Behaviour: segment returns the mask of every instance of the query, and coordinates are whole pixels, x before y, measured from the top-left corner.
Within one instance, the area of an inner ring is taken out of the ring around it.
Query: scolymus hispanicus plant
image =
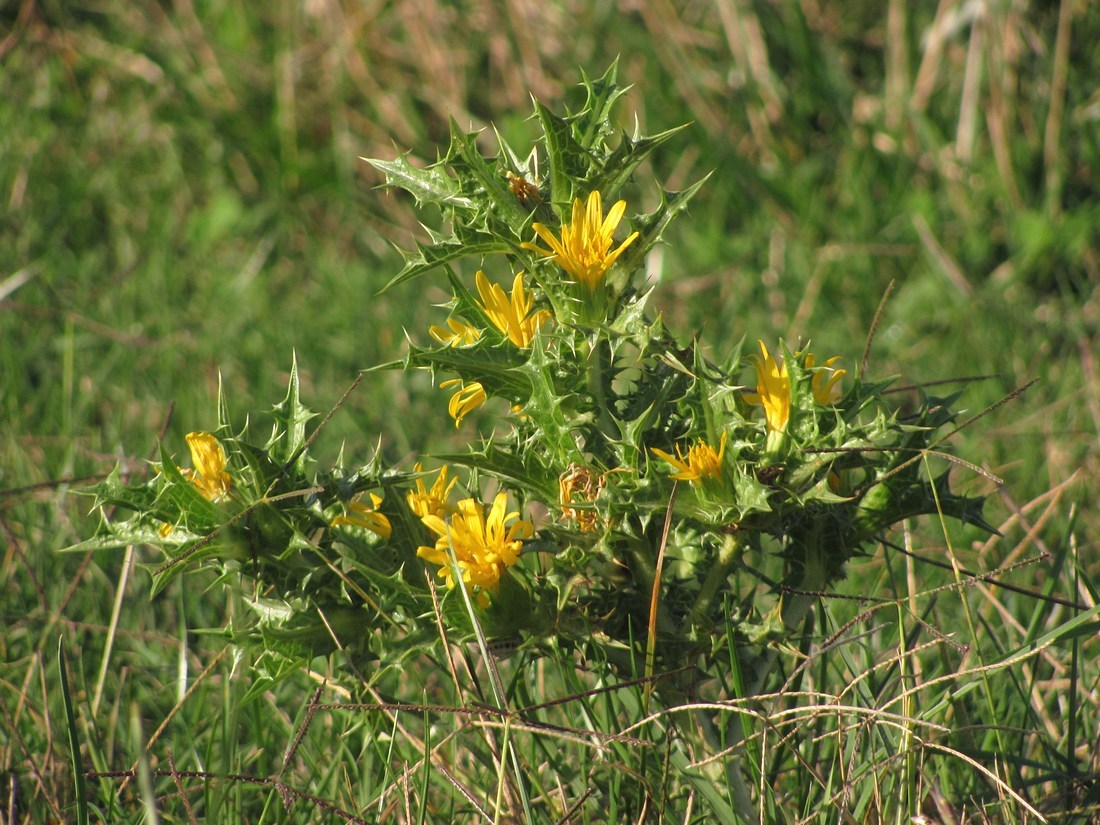
[[[428,372],[437,380],[439,424],[469,441],[467,450],[422,458],[411,466],[386,466],[381,452],[361,468],[318,468],[309,448],[317,430],[299,396],[296,370],[265,441],[232,427],[223,401],[214,432],[189,436],[193,469],[181,471],[166,444],[152,480],[131,487],[114,475],[94,490],[100,506],[121,505],[127,518],[106,518],[89,546],[152,545],[167,557],[154,573],[157,586],[198,565],[214,566],[243,587],[253,619],[233,628],[234,639],[293,661],[339,651],[351,661],[394,662],[441,645],[440,625],[453,641],[506,641],[530,658],[578,652],[613,678],[654,677],[654,699],[671,707],[707,679],[729,693],[731,654],[741,675],[740,694],[765,688],[777,657],[800,633],[818,598],[845,576],[845,565],[905,519],[932,513],[983,526],[981,500],[955,495],[935,458],[956,419],[949,400],[919,395],[902,413],[886,391],[892,381],[870,379],[848,353],[823,355],[743,329],[742,344],[709,359],[691,331],[670,331],[649,307],[653,287],[645,280],[645,258],[705,182],[674,192],[654,188],[654,210],[631,211],[640,166],[653,152],[678,136],[678,128],[652,135],[621,133],[612,114],[623,93],[612,70],[582,84],[583,102],[562,116],[534,103],[541,138],[531,151],[517,151],[498,136],[495,155],[484,157],[478,137],[452,123],[449,147],[436,163],[421,169],[404,157],[369,162],[442,223],[411,252],[390,285],[423,277],[445,283],[452,298],[391,369]]]

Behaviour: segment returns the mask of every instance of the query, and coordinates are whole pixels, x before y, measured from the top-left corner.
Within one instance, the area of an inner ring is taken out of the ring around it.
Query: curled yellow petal
[[[460,426],[465,416],[485,402],[487,398],[483,385],[478,382],[465,383],[458,378],[445,381],[440,384],[441,389],[457,385],[460,387],[452,396],[448,405],[449,414],[454,418],[456,427]]]
[[[446,321],[447,327],[432,325],[429,329],[429,335],[444,346],[468,346],[474,344],[480,339],[481,333],[479,329],[454,318],[450,318]]]
[[[814,373],[811,386],[814,399],[820,405],[826,406],[837,403],[842,394],[839,385],[841,378],[846,374],[846,370],[833,368],[833,364],[839,360],[841,356],[833,356],[825,361]],[[813,370],[815,366],[815,356],[811,353],[806,353],[804,360],[804,365],[807,370]]]
[[[349,504],[347,514],[334,518],[331,523],[332,526],[347,525],[361,527],[375,533],[388,542],[392,532],[392,526],[387,516],[376,510],[384,499],[380,496],[371,492],[370,497],[372,504],[368,505],[358,501],[354,501]]]

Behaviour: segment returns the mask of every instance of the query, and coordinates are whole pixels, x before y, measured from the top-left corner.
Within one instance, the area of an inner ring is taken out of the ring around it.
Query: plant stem
[[[817,602],[820,593],[827,583],[827,576],[818,546],[812,545],[803,550],[791,575],[786,577],[791,592],[784,593],[781,602],[781,616],[784,626],[790,635],[797,632]],[[740,714],[732,714],[726,724],[726,747],[732,749],[732,756],[727,764],[729,780],[739,814],[749,823],[759,823],[751,803],[741,767],[743,750],[735,748],[745,737]],[[743,699],[760,693],[778,658],[777,647],[768,644],[760,653],[746,658],[740,669],[746,677],[743,688]]]
[[[709,611],[720,589],[725,582],[741,551],[741,541],[736,535],[726,535],[714,563],[702,585],[695,602],[684,621],[684,630],[688,631],[705,617]]]
[[[612,415],[608,395],[608,389],[610,385],[611,358],[609,342],[603,338],[599,338],[589,346],[587,380],[588,390],[593,402],[598,419],[600,431],[606,441],[618,441],[621,437],[621,432]],[[601,449],[601,452],[612,452]]]

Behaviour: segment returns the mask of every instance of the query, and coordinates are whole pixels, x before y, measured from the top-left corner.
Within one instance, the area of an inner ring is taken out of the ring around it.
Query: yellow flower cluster
[[[780,366],[769,352],[763,341],[758,341],[762,355],[751,357],[757,369],[757,392],[744,395],[748,403],[764,406],[766,423],[769,431],[777,433],[785,430],[790,416],[790,383],[786,362]],[[828,358],[813,374],[811,388],[815,402],[822,405],[834,404],[840,398],[839,382],[847,370],[832,368],[840,356]],[[795,357],[803,357],[803,365],[808,370],[814,370],[816,357],[811,353],[795,353]]]
[[[635,231],[613,250],[614,234],[624,215],[626,204],[623,200],[616,202],[604,217],[600,192],[592,191],[585,202],[578,198],[573,202],[571,222],[562,226],[560,239],[541,223],[532,223],[532,230],[551,247],[547,250],[527,241],[520,246],[552,259],[590,292],[595,290],[606,273],[640,234]],[[481,299],[478,305],[492,324],[518,348],[529,348],[536,333],[552,316],[547,309],[533,310],[534,299],[524,288],[522,271],[515,275],[510,296],[498,285],[489,282],[483,271],[476,272],[476,285]],[[485,387],[480,382],[452,379],[441,384],[442,388],[457,387],[448,404],[448,411],[458,427],[466,415],[486,401]],[[480,340],[481,331],[466,322],[451,317],[446,327],[434,325],[428,330],[431,336],[443,346],[469,346]]]
[[[524,539],[531,537],[534,531],[532,523],[519,519],[519,512],[507,512],[507,493],[501,492],[496,495],[487,515],[481,503],[473,498],[461,500],[447,522],[439,515],[432,514],[422,518],[423,523],[438,536],[434,546],[419,546],[417,556],[439,566],[438,576],[446,582],[448,588],[455,587],[454,570],[451,561],[451,550],[462,580],[468,585],[490,589],[496,586],[506,569],[517,562]]]
[[[770,432],[781,432],[785,430],[790,417],[790,384],[786,363],[780,367],[774,358],[768,351],[763,341],[758,341],[761,351],[761,356],[751,356],[757,371],[757,393],[745,393],[745,399],[749,404],[764,405],[765,419]]]
[[[448,466],[444,465],[429,488],[422,477],[416,479],[415,488],[407,493],[406,500],[411,511],[438,537],[435,544],[419,546],[416,555],[440,567],[438,574],[450,589],[455,584],[450,556],[452,548],[463,582],[485,590],[495,587],[506,569],[518,561],[523,541],[534,533],[533,524],[518,518],[517,512],[507,512],[507,493],[497,493],[487,515],[481,503],[470,497],[452,506],[447,499],[458,480],[450,476]],[[353,502],[348,505],[348,513],[332,520],[332,526],[350,525],[367,529],[388,541],[392,533],[392,526],[387,516],[377,510],[384,499],[371,492],[371,503]],[[416,463],[413,471],[422,474],[422,464]],[[482,606],[487,601],[484,593],[478,599]]]
[[[481,588],[494,588],[504,571],[518,560],[523,540],[534,534],[533,525],[518,518],[518,512],[506,513],[507,495],[502,492],[497,494],[487,516],[482,505],[473,498],[464,499],[455,506],[448,504],[448,497],[457,480],[449,477],[449,469],[445,464],[440,470],[434,483],[428,489],[421,478],[416,480],[416,489],[406,495],[409,507],[438,538],[434,545],[418,547],[417,555],[440,568],[438,574],[451,589],[455,584],[450,555],[452,548],[463,582]],[[415,464],[415,472],[421,473],[421,464]]]
[[[479,270],[475,277],[481,300],[478,305],[494,326],[518,348],[529,347],[536,333],[551,318],[551,313],[544,309],[533,311],[534,298],[524,288],[522,271],[515,275],[510,296],[498,285],[489,282],[483,271]],[[461,379],[451,379],[441,383],[440,388],[458,387],[449,401],[448,410],[457,427],[467,415],[486,401],[487,397],[484,387],[480,382],[466,382]],[[472,345],[480,339],[481,331],[470,325],[453,318],[447,320],[448,328],[433,326],[428,330],[433,338],[446,346]]]
[[[475,277],[477,288],[482,300],[479,305],[495,326],[518,348],[527,348],[542,325],[551,318],[551,313],[545,309],[532,312],[534,297],[525,291],[522,279],[523,271],[515,275],[511,296],[507,296],[500,286],[489,282],[483,271],[479,270]]]

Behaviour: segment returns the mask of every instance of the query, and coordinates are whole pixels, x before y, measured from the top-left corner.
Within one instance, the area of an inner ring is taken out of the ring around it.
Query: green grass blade
[[[80,745],[71,693],[69,688],[68,671],[63,643],[63,637],[59,637],[58,650],[59,677],[66,717],[71,765],[73,774],[76,805],[76,825],[88,825],[89,815],[84,772],[80,755]]]

